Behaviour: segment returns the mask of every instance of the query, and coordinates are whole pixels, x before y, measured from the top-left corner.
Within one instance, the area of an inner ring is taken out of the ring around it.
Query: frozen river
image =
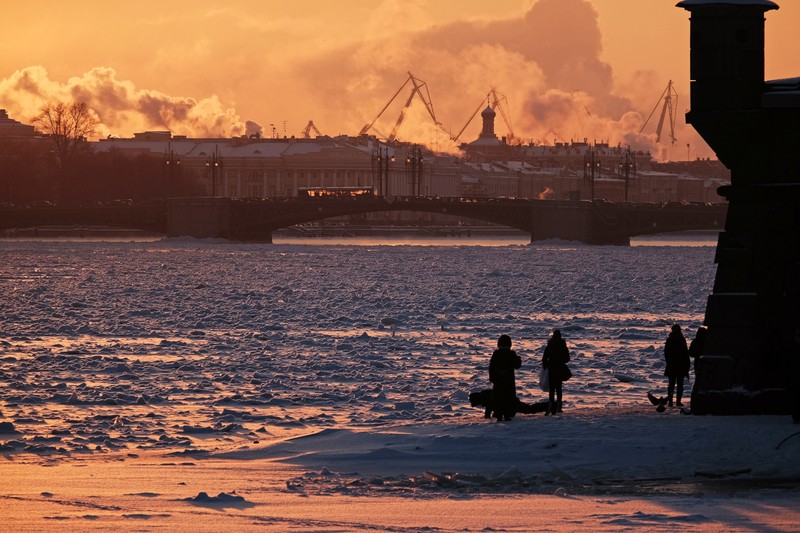
[[[136,242],[0,241],[0,447],[25,494],[8,487],[0,496],[17,505],[14,523],[24,523],[31,508],[41,506],[40,521],[57,515],[79,530],[86,518],[71,511],[55,512],[48,496],[64,488],[31,465],[56,467],[76,488],[60,500],[74,507],[85,495],[80,472],[68,467],[82,465],[91,476],[107,476],[100,526],[134,515],[161,520],[166,527],[191,529],[193,523],[182,499],[234,489],[246,503],[236,511],[264,518],[259,506],[311,495],[332,498],[303,511],[317,515],[352,498],[364,498],[388,512],[395,498],[473,495],[464,509],[475,510],[498,495],[663,491],[679,494],[698,491],[696,472],[748,473],[762,481],[796,476],[797,438],[776,449],[792,430],[781,417],[702,418],[655,412],[645,399],[646,392],[664,388],[662,346],[671,323],[682,323],[690,339],[701,322],[715,274],[712,241],[695,237],[685,241],[645,239],[630,247],[599,247],[559,241],[525,245],[524,240],[391,243],[328,241],[258,245],[188,240]],[[553,328],[561,329],[571,350],[574,378],[565,385],[564,416],[520,415],[508,425],[489,422],[467,401],[468,392],[488,388],[487,364],[501,332],[510,335],[524,362],[517,376],[518,392],[527,402],[544,398],[536,383],[543,346]],[[689,501],[655,501],[676,510],[639,519],[635,506],[617,506],[623,524],[704,531],[722,520],[713,500]],[[445,529],[465,522],[438,516],[427,503],[416,523],[411,515],[366,530],[410,531],[433,524]],[[771,509],[724,524],[731,531],[753,519],[781,525],[795,520],[782,496],[762,502]],[[600,530],[616,530],[617,519],[595,516],[585,518]],[[522,516],[511,519],[522,532],[543,519]],[[170,468],[179,468],[191,483],[171,483]],[[128,476],[137,490],[116,488],[119,475]],[[649,479],[667,479],[671,488],[642,486]],[[582,508],[608,507],[609,500],[583,501]],[[493,522],[484,515],[470,524],[488,528]],[[706,509],[681,515],[683,504]],[[565,500],[555,507],[571,513],[572,504]],[[297,521],[296,527],[328,527]],[[744,500],[732,499],[724,504],[738,507]],[[157,471],[157,482],[141,473]]]
[[[413,401],[426,408],[406,416],[458,416],[464,414],[464,393],[486,385],[486,363],[499,333],[509,333],[525,362],[518,381],[523,391],[532,393],[542,346],[554,326],[562,330],[572,350],[576,379],[570,384],[568,406],[606,406],[637,398],[662,381],[660,348],[670,324],[678,321],[690,332],[701,323],[714,272],[713,247],[596,247],[564,243],[494,246],[259,245],[185,241],[129,243],[14,242],[2,242],[0,333],[3,354],[25,356],[16,363],[30,366],[44,358],[56,358],[76,373],[49,363],[38,371],[55,373],[35,384],[6,379],[4,394],[29,399],[77,390],[83,400],[114,399],[125,405],[142,396],[159,398],[206,395],[214,400],[236,391],[243,401],[281,409],[294,405],[330,405],[349,399],[334,415],[342,423],[368,423],[385,415],[373,410],[375,395],[385,402]],[[92,384],[80,367],[91,360]],[[611,379],[615,373],[630,378],[624,383]],[[83,357],[57,358],[66,353]]]
[[[443,418],[470,419],[477,413],[466,402],[468,392],[488,387],[486,364],[500,333],[510,334],[524,362],[517,379],[520,395],[529,400],[542,396],[536,385],[542,347],[553,327],[562,329],[572,351],[574,376],[567,389],[566,408],[603,408],[640,402],[648,390],[663,386],[661,346],[671,323],[678,322],[690,331],[701,323],[714,272],[712,246],[596,247],[569,243],[441,246],[356,244],[248,245],[223,242],[166,240],[140,243],[1,241],[0,353],[5,357],[0,383],[4,400],[17,406],[16,427],[39,435],[47,430],[72,431],[79,422],[59,413],[66,405],[115,406],[126,411],[127,424],[148,435],[155,428],[142,405],[161,405],[177,423],[205,432],[239,420],[206,408],[210,405],[256,409],[252,422],[291,428],[348,427]],[[63,437],[57,441],[65,451],[86,450],[93,439]],[[137,446],[185,447],[183,435],[170,435]],[[126,447],[128,436],[100,433],[100,442]]]

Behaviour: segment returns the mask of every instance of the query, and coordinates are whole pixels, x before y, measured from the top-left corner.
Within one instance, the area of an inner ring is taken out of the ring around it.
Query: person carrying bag
[[[572,374],[566,363],[570,360],[569,351],[565,342],[561,335],[560,330],[554,329],[551,337],[548,341],[544,351],[542,362],[543,371],[546,371],[549,396],[549,406],[544,415],[562,413],[562,383],[572,377]],[[540,387],[542,379],[540,375]]]

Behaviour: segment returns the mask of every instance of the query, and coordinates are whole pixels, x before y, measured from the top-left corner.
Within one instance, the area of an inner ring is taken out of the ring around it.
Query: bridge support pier
[[[625,228],[620,228],[612,221],[603,220],[592,202],[575,202],[565,203],[557,202],[541,202],[534,205],[531,217],[531,242],[549,239],[559,239],[601,245],[619,245],[626,246],[630,245],[630,236],[626,233]]]
[[[207,197],[171,198],[167,205],[167,237],[174,237],[188,236],[198,238],[227,238],[231,237],[230,224],[230,198]]]
[[[593,225],[591,204],[563,204],[556,202],[549,204],[539,202],[533,208],[531,216],[531,242],[550,239],[558,239],[584,242],[588,243],[592,241],[593,233]]]

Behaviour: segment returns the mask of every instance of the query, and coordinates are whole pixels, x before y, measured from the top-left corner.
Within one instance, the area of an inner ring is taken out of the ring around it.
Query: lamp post
[[[589,181],[590,189],[590,200],[593,201],[595,196],[595,172],[599,173],[601,168],[601,161],[596,160],[594,148],[591,148],[584,161],[584,179]]]
[[[624,198],[626,202],[629,200],[629,190],[631,182],[635,179],[636,171],[636,164],[635,153],[631,153],[630,146],[624,154],[623,158],[618,165],[619,173],[619,177],[624,180]]]
[[[181,161],[177,156],[169,144],[167,150],[165,153],[165,165],[167,176],[167,181],[165,189],[165,200],[173,196],[174,196],[174,181],[176,173],[180,170]]]
[[[378,196],[388,196],[389,190],[389,163],[395,161],[395,155],[389,155],[389,146],[382,146],[378,143],[377,143],[375,155],[373,153],[373,161],[377,170],[377,182]]]
[[[406,160],[406,167],[411,179],[412,196],[420,196],[421,192],[421,180],[424,160],[419,145],[414,144],[411,150],[407,155]]]
[[[213,153],[209,156],[205,164],[206,165],[207,173],[211,178],[211,195],[215,197],[217,194],[217,181],[219,173],[222,167],[222,161],[219,154],[219,149],[217,144]]]

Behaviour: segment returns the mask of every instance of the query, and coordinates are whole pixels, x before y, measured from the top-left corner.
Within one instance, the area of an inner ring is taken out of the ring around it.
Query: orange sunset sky
[[[536,141],[589,139],[649,149],[664,160],[714,156],[683,120],[689,105],[689,12],[675,7],[675,0],[306,0],[302,2],[181,0],[125,2],[80,0],[73,2],[16,2],[6,5],[0,23],[0,104],[17,120],[28,122],[47,100],[74,99],[87,102],[101,118],[100,135],[128,136],[147,129],[166,129],[189,136],[231,136],[263,131],[263,135],[297,136],[311,119],[323,134],[357,134],[363,125],[372,121],[410,73],[426,82],[438,120],[453,133],[459,132],[493,87],[506,96],[515,136]],[[776,0],[782,9],[767,13],[766,79],[800,76],[799,1]],[[639,131],[670,79],[679,93],[676,144],[654,142],[655,116],[641,135]],[[397,138],[423,142],[442,150],[454,150],[452,142],[434,124],[419,101],[414,101]],[[409,91],[403,92],[375,125],[383,134],[389,132]],[[478,116],[459,140],[472,141],[479,132]],[[498,114],[496,133],[505,135],[508,129]]]

